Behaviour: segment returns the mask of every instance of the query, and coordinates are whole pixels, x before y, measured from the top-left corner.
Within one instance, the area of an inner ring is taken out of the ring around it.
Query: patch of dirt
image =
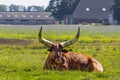
[[[0,45],[16,45],[25,46],[30,45],[38,42],[35,41],[33,40],[26,40],[14,39],[0,38]],[[81,42],[81,46],[120,46],[120,43],[109,43],[107,44],[101,43],[87,44],[82,44]]]
[[[0,45],[24,45],[22,46],[27,45],[29,45],[35,42],[31,40],[24,40],[16,39],[12,39],[0,38]]]

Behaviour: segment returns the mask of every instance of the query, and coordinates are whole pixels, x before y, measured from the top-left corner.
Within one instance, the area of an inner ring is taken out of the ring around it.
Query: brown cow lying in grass
[[[42,26],[38,35],[39,39],[40,42],[45,44],[46,46],[50,47],[49,52],[50,50],[50,53],[44,65],[44,69],[60,70],[74,70],[89,71],[96,71],[103,72],[103,68],[102,66],[97,60],[90,56],[86,54],[79,54],[75,52],[71,52],[63,49],[63,47],[65,47],[77,41],[79,37],[80,32],[80,28],[78,28],[78,31],[74,39],[67,41],[59,43],[54,43],[47,40],[43,38],[42,37]]]

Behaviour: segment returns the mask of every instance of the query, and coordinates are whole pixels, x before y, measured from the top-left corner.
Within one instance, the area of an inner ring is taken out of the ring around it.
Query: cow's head
[[[64,41],[66,42],[55,43],[45,39],[42,37],[42,28],[41,26],[38,36],[39,42],[40,42],[44,44],[49,47],[50,54],[54,56],[52,57],[54,58],[56,63],[61,63],[62,62],[62,58],[60,57],[62,57],[62,53],[65,53],[65,49],[64,51],[63,48],[70,45],[74,43],[78,40],[80,33],[80,28],[79,26],[78,31],[75,37],[76,38],[71,39],[73,40]]]

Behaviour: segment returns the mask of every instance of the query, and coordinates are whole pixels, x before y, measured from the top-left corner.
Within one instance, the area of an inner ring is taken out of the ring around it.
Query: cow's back
[[[78,69],[82,71],[98,71],[103,72],[103,67],[102,66],[97,60],[90,56],[86,54],[80,54],[72,52],[66,52],[68,53],[64,53],[65,58],[66,56],[66,60],[65,64],[67,64],[69,69],[72,70],[77,70]]]

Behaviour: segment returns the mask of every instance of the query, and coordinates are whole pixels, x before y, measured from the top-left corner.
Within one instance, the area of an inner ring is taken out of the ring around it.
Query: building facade
[[[113,4],[114,4],[114,0],[80,0],[78,5],[72,15],[66,15],[65,18],[65,23],[68,24],[78,24],[83,22],[92,23],[100,23],[109,24],[113,24],[113,12],[110,10]]]
[[[54,17],[53,17],[51,12],[0,12],[0,24],[16,24],[14,25],[27,24],[33,25],[40,24],[53,24],[54,22]]]

